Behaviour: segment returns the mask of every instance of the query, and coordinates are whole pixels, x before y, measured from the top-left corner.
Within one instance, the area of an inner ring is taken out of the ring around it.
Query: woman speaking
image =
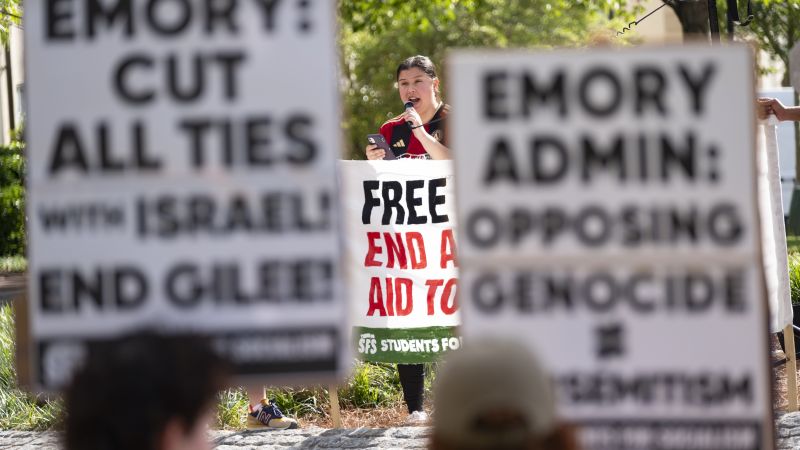
[[[396,158],[411,158],[445,160],[452,159],[446,140],[446,122],[450,107],[441,100],[439,93],[440,82],[437,76],[435,67],[429,57],[418,55],[405,59],[396,70],[396,78],[400,99],[405,105],[405,111],[398,116],[385,122],[380,128],[380,132]],[[427,415],[424,411],[424,364],[398,364],[398,373],[409,414],[406,424],[421,424],[427,421]],[[376,145],[372,144],[366,147],[366,155],[369,160],[383,160],[387,153]]]
[[[399,158],[415,158],[445,160],[451,158],[450,151],[447,146],[445,129],[450,106],[443,103],[439,95],[439,82],[434,64],[428,57],[419,55],[405,59],[399,66],[396,73],[396,78],[400,99],[406,106],[405,111],[398,116],[384,123],[380,128],[380,133],[385,139],[395,156]],[[377,160],[384,159],[386,152],[373,143],[366,147],[366,155],[369,160]]]

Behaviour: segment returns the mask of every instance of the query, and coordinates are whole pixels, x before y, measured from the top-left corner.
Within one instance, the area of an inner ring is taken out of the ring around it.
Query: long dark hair
[[[436,69],[434,64],[429,57],[421,55],[417,55],[405,59],[398,67],[396,73],[396,81],[399,80],[399,76],[401,72],[415,67],[421,70],[431,78],[433,79],[437,78]]]

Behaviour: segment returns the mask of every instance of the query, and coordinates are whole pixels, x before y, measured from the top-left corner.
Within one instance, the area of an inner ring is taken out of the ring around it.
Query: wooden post
[[[333,427],[337,429],[341,429],[342,427],[338,396],[337,387],[336,385],[328,385],[331,408],[330,412],[333,423]]]
[[[11,303],[14,314],[14,320],[16,331],[16,344],[15,355],[16,369],[18,380],[18,385],[22,388],[31,392],[35,383],[33,376],[31,356],[30,352],[31,348],[31,341],[29,324],[28,297],[26,293],[14,298]]]
[[[786,359],[785,369],[787,385],[787,390],[788,404],[787,408],[788,412],[798,412],[797,373],[796,354],[793,325],[789,324],[783,329]]]

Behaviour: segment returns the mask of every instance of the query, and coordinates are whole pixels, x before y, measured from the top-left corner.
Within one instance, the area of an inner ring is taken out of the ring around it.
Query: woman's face
[[[409,101],[413,103],[416,110],[425,110],[436,105],[436,90],[440,80],[430,78],[425,72],[418,68],[412,67],[412,68],[401,71],[398,78],[398,87],[401,100],[405,103]]]

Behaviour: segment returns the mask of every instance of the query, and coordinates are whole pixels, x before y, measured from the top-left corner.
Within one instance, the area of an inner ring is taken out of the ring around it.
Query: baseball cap
[[[434,394],[433,434],[437,439],[460,448],[498,448],[519,446],[532,439],[545,437],[554,431],[556,426],[556,414],[554,394],[549,375],[530,350],[517,342],[495,338],[485,338],[479,341],[466,342],[463,348],[450,354],[437,375]]]

